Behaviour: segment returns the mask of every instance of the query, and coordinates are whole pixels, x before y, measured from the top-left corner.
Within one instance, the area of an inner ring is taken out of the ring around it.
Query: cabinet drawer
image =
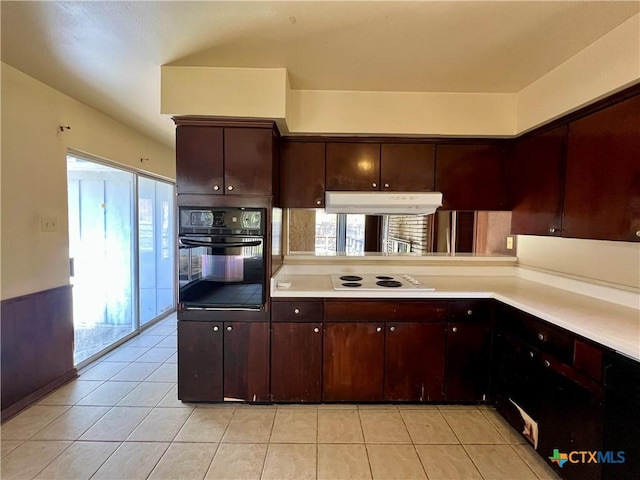
[[[500,328],[504,331],[509,332],[526,343],[552,355],[558,360],[569,365],[573,365],[574,353],[574,338],[572,334],[550,325],[528,314],[524,313],[508,308],[502,308],[500,311]]]
[[[384,301],[349,299],[351,300],[329,300],[324,302],[324,320],[336,322],[351,321],[388,321],[393,319],[394,304]]]
[[[388,321],[401,322],[405,321],[434,322],[446,321],[447,313],[447,303],[430,301],[388,301],[351,299],[353,300],[327,300],[324,305],[324,321]]]
[[[323,314],[323,305],[322,301],[272,301],[272,313],[271,318],[272,322],[322,322]]]
[[[421,301],[399,302],[394,305],[393,320],[396,322],[404,322],[408,321],[417,322],[441,322],[446,320],[447,314],[447,302]]]
[[[487,300],[461,300],[459,301],[454,301],[449,304],[449,317],[451,321],[464,322],[470,321],[473,322],[482,322],[490,320],[491,316],[491,302]]]

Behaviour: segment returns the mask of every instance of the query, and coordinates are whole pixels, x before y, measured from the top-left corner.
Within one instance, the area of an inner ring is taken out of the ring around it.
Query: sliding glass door
[[[174,245],[174,202],[173,185],[100,163],[69,155],[67,159],[70,254],[75,336],[74,360],[77,365],[111,347],[138,330],[141,326],[175,308]]]
[[[171,184],[140,176],[138,184],[138,228],[140,323],[144,325],[175,307],[174,288],[174,188]]]

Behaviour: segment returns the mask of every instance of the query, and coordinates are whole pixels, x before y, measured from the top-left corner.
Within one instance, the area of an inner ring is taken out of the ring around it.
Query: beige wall
[[[66,174],[66,148],[74,148],[131,167],[169,178],[175,178],[175,159],[171,149],[137,133],[126,126],[2,63],[1,72],[1,240],[1,298],[5,299],[69,284],[68,222]],[[58,225],[56,232],[41,232],[40,216],[57,217]],[[58,131],[58,125],[68,125],[72,130]],[[149,158],[148,162],[141,163],[139,158]]]
[[[520,133],[592,102],[636,82],[640,79],[640,13],[625,22],[541,78],[524,89],[518,94],[517,121],[516,131]]]
[[[163,66],[161,70],[161,113],[175,115],[207,115],[231,117],[285,118],[288,86],[287,71],[283,68],[226,68],[189,66],[185,67]]]
[[[518,235],[517,252],[519,264],[592,280],[610,283],[623,287],[640,288],[640,244],[629,242],[618,242]]]

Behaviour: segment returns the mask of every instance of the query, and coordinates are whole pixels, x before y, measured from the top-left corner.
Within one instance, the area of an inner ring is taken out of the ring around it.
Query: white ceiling
[[[247,1],[64,2],[60,1],[28,2],[0,2],[2,61],[163,143],[173,146],[174,124],[160,113],[160,65],[259,67],[287,67],[292,88],[330,90],[471,92],[516,93],[640,11],[640,1],[357,1],[347,2],[315,1]]]

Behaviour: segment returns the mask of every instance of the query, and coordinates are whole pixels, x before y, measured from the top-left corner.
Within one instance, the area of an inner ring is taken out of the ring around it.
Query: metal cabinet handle
[[[467,315],[471,316],[473,313],[474,312],[470,309],[466,311]]]
[[[549,232],[552,233],[558,232],[557,231],[557,229],[552,227],[550,229],[549,227]]]
[[[396,327],[394,326],[392,326],[388,329],[392,332],[394,332],[396,329]]]
[[[320,331],[318,327],[316,327],[313,329],[314,333],[319,333],[319,331]]]
[[[540,341],[544,341],[545,339],[545,338],[544,334],[540,333],[537,336],[537,337]]]
[[[316,203],[316,205],[321,205],[322,201],[321,203],[321,200],[317,200]]]
[[[529,357],[532,359],[533,359],[535,355],[534,352],[530,351],[529,353]]]
[[[452,329],[452,333],[453,331],[454,333],[458,331],[458,328],[457,327],[453,327]]]
[[[227,329],[227,331],[231,332],[233,328],[232,326],[229,326],[225,329]]]
[[[294,310],[294,314],[298,314],[300,313],[300,309],[296,308]]]
[[[218,191],[220,187],[218,186],[220,185],[214,185],[213,188],[214,191]]]
[[[377,327],[376,330],[376,332],[380,333],[381,331],[382,333],[382,327]]]
[[[549,361],[547,360],[545,360],[544,363],[545,367],[550,367],[551,365]]]
[[[377,183],[373,182],[375,183],[372,183],[372,187],[375,188],[377,188]]]
[[[229,185],[227,188],[228,191],[231,191],[235,188],[231,185]]]
[[[213,329],[214,333],[215,332],[219,331],[219,327],[218,326],[214,326]]]
[[[640,230],[639,230],[635,232],[636,237],[640,237]]]
[[[385,183],[384,186],[385,188],[389,188],[390,187],[389,183]]]

